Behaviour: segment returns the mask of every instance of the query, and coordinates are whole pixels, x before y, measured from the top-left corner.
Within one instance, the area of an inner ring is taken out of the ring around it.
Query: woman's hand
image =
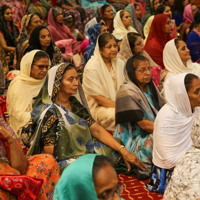
[[[120,151],[121,154],[123,158],[126,165],[127,165],[128,171],[132,170],[131,169],[131,165],[129,164],[132,164],[138,167],[142,170],[144,170],[146,167],[146,165],[137,158],[136,155],[130,152],[124,147],[125,148],[121,148]]]
[[[12,135],[8,130],[1,126],[0,127],[0,136],[4,137],[7,141],[9,145],[13,143],[14,141],[15,143],[15,140]]]

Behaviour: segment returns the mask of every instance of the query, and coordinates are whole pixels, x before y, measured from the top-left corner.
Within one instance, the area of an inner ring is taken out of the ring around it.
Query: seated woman
[[[167,69],[167,74],[165,78],[166,81],[170,76],[181,73],[185,72],[190,73],[192,73],[200,77],[200,65],[197,63],[192,63],[189,49],[188,49],[186,44],[183,40],[179,39],[176,38],[176,39],[171,40],[166,44],[164,49],[163,52],[163,60],[166,71]]]
[[[127,11],[122,10],[117,12],[115,17],[114,20],[114,29],[113,34],[118,41],[121,41],[128,32],[138,32],[130,25],[132,25],[131,20],[131,19],[130,15],[128,11]]]
[[[86,65],[88,61],[91,57],[93,55],[95,48],[97,39],[100,34],[107,32],[108,29],[107,28],[104,23],[100,22],[102,23],[98,23],[94,25],[88,29],[89,43],[89,44],[86,48],[84,54],[84,66]]]
[[[40,50],[33,50],[25,55],[21,60],[20,73],[17,77],[13,79],[8,89],[7,98],[7,109],[9,116],[9,125],[12,127],[21,143],[23,145],[21,134],[22,128],[29,124],[31,119],[31,115],[33,99],[37,96],[42,86],[50,64],[49,55],[44,52]]]
[[[25,53],[30,51],[38,49],[38,50],[42,50],[48,54],[51,61],[51,66],[55,66],[55,65],[64,61],[63,58],[62,53],[59,48],[54,45],[52,41],[50,33],[47,27],[43,26],[39,26],[35,28],[31,34],[29,40],[29,46],[25,51]]]
[[[17,26],[13,23],[12,12],[11,8],[5,5],[0,8],[0,47],[1,51],[0,60],[5,61],[4,58],[4,57],[9,56],[10,58],[9,67],[13,69],[14,53],[16,48],[18,36],[19,36],[19,31]]]
[[[199,141],[200,134],[199,130],[200,122],[200,117],[199,115],[197,119],[196,119],[192,128],[191,136],[193,144],[191,148],[187,151],[177,164],[175,168],[172,176],[169,183],[168,184],[164,194],[164,200],[175,199],[196,199],[194,200],[200,199],[200,190],[199,192],[200,184],[199,180],[200,178],[200,164],[199,160],[200,156],[200,139]],[[199,83],[198,83],[200,86],[200,81],[197,79]]]
[[[169,16],[165,14],[159,14],[154,17],[154,18],[145,46],[145,50],[156,63],[164,69],[163,58],[163,50],[166,43],[174,37],[171,36],[172,32],[172,27],[171,20]]]
[[[54,7],[50,9],[48,16],[48,25],[47,27],[50,32],[52,40],[55,43],[61,40],[61,45],[63,45],[65,39],[66,40],[68,40],[67,51],[68,49],[69,55],[63,58],[66,61],[71,61],[71,56],[76,54],[80,52],[80,46],[71,33],[69,28],[65,25],[64,24],[63,18],[62,9],[58,7]],[[55,45],[59,47],[59,45],[57,44]]]
[[[123,82],[124,78],[123,74],[124,62],[120,59],[116,58],[118,51],[118,47],[115,38],[112,34],[108,33],[104,33],[99,36],[98,41],[95,48],[94,54],[91,58],[87,63],[84,69],[83,78],[83,88],[86,95],[88,104],[92,115],[94,119],[102,125],[106,130],[113,131],[115,130],[115,103],[116,93],[120,86]]]
[[[95,151],[100,153],[104,150],[105,154],[107,151],[105,145],[106,145],[121,153],[129,170],[131,169],[129,163],[135,164],[142,169],[146,166],[140,161],[139,161],[135,155],[130,153],[125,147],[120,145],[115,139],[92,118],[85,106],[87,106],[83,91],[79,84],[77,71],[72,64],[62,63],[62,64],[55,66],[49,70],[45,83],[36,100],[34,106],[32,113],[32,119],[36,124],[37,129],[29,151],[27,155],[34,155],[42,152],[52,154],[59,164],[61,171],[77,158],[85,154],[94,152],[94,142],[91,137],[105,144],[103,145],[99,143],[95,147]],[[82,105],[74,95],[76,95],[79,86],[79,95]],[[110,157],[114,159],[118,157],[114,152]]]
[[[117,93],[116,98],[116,123],[117,125],[114,133],[114,137],[120,139],[128,150],[133,153],[148,166],[144,172],[137,169],[135,169],[135,174],[139,179],[148,178],[150,175],[152,157],[152,153],[153,143],[152,135],[154,128],[154,121],[157,114],[161,107],[163,106],[164,102],[154,84],[151,79],[151,68],[149,62],[147,58],[141,55],[135,55],[128,59],[124,70],[125,78],[125,83],[121,85]]]
[[[65,170],[56,186],[54,194],[54,200],[58,200],[79,199],[86,200],[107,199],[111,199],[120,200],[118,199],[124,200],[120,196],[123,191],[123,185],[119,184],[116,172],[110,160],[106,157],[101,155],[93,154],[88,154],[90,155],[85,155],[79,158],[66,169]],[[77,185],[80,188],[77,192]]]
[[[193,62],[197,62],[200,63],[200,11],[198,10],[195,15],[194,18],[194,26],[193,28],[187,37],[187,43],[186,41],[187,46],[190,51],[190,52],[192,59]]]
[[[1,115],[0,120],[0,172],[1,176],[0,187],[0,198],[4,200],[25,199],[30,199],[53,200],[53,194],[55,186],[59,179],[60,175],[59,167],[55,160],[51,155],[45,154],[30,156],[28,159],[24,154],[14,132],[5,122]],[[5,184],[5,180],[10,184]]]
[[[75,27],[82,33],[84,33],[84,28],[88,21],[89,22],[94,16],[94,15],[92,11],[88,9],[83,8],[80,3],[76,0],[62,0],[60,5],[57,5],[62,7],[64,16],[66,17],[70,15],[72,15],[75,19]]]
[[[28,13],[32,14],[35,13],[39,13],[37,14],[41,15],[42,19],[45,20],[46,20],[49,10],[52,7],[51,0],[26,0],[26,5],[28,5],[27,8]]]
[[[157,15],[158,14],[164,14],[169,15],[169,16],[171,20],[173,30],[171,34],[171,36],[173,39],[176,35],[176,29],[175,20],[172,20],[172,16],[171,7],[169,5],[161,4],[160,4],[157,9],[156,14]],[[144,31],[145,43],[146,41],[146,40],[148,37],[152,23],[155,16],[155,15],[153,15],[150,17],[149,18],[146,23],[143,30]]]
[[[140,8],[141,7],[139,3],[131,3],[124,9],[127,11],[128,11],[131,17],[132,25],[138,33],[142,36],[143,36],[142,23],[141,25],[142,14]]]
[[[33,14],[25,15],[22,20],[21,23],[21,30],[18,43],[17,44],[16,49],[16,53],[17,65],[16,67],[19,71],[20,67],[20,62],[23,56],[25,51],[28,46],[29,39],[32,32],[36,27],[42,25],[41,17],[36,13]]]
[[[113,25],[114,13],[111,6],[108,4],[107,4],[103,6],[99,9],[98,17],[100,18],[100,22],[102,22],[107,26],[108,32],[112,33],[114,29]]]
[[[192,74],[183,73],[169,77],[164,86],[165,96],[167,103],[162,107],[157,116],[154,124],[153,139],[153,158],[152,173],[152,177],[146,187],[151,191],[163,193],[170,178],[174,168],[182,157],[189,149],[192,145],[192,141],[190,135],[195,118],[197,117],[200,111],[196,106],[200,106],[199,98],[200,92],[200,81],[198,77]]]

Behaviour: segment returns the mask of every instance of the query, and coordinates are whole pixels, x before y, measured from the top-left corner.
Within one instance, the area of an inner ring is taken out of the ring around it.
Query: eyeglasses
[[[150,67],[146,68],[143,68],[138,70],[134,70],[139,72],[142,73],[146,73],[147,71],[152,72],[153,68],[154,67]]]
[[[106,191],[98,196],[98,199],[101,200],[113,200],[115,195],[116,194],[120,196],[118,197],[121,197],[121,193],[122,195],[124,189],[124,185],[119,183],[118,183],[115,188],[114,190],[110,190]]]
[[[49,69],[50,65],[41,65],[33,64],[31,65],[35,65],[41,70],[45,69],[43,68]]]

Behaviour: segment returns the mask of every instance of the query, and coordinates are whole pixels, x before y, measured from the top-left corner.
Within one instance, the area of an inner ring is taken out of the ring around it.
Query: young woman
[[[43,26],[39,26],[35,28],[31,34],[29,40],[29,46],[26,50],[25,53],[37,49],[42,50],[48,54],[51,61],[51,66],[55,66],[55,65],[64,61],[60,49],[53,44],[50,33],[47,27]]]
[[[124,78],[123,74],[124,62],[120,59],[116,57],[118,52],[118,47],[115,38],[112,34],[108,33],[104,33],[99,36],[98,41],[95,48],[94,54],[91,58],[87,63],[84,70],[83,77],[83,88],[86,95],[88,104],[92,115],[94,119],[100,123],[105,129],[110,131],[114,131],[115,127],[115,101],[116,93],[120,86],[123,82]]]

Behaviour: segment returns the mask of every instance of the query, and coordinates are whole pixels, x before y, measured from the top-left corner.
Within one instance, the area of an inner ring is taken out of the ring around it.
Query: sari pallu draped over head
[[[185,67],[181,59],[175,44],[175,39],[172,39],[166,44],[164,49],[163,52],[163,59],[164,65],[168,72],[165,78],[166,81],[170,76],[177,74],[185,72],[186,73],[192,73],[200,77],[200,65],[197,63],[192,63],[191,59],[188,60]]]
[[[126,29],[120,17],[120,12],[122,11],[118,11],[115,16],[113,23],[114,25],[114,29],[113,34],[116,38],[118,40],[122,40],[127,33],[130,32],[138,32],[131,26],[129,26],[128,29]]]
[[[25,55],[22,59],[21,62],[21,67],[20,74],[15,78],[13,80],[10,85],[8,89],[7,98],[7,108],[9,115],[9,124],[13,129],[19,138],[20,136],[21,130],[31,119],[32,104],[33,98],[37,96],[44,82],[44,79],[37,79],[30,77],[31,69],[33,60],[36,53],[42,50],[33,50]],[[50,60],[49,63],[50,65]]]
[[[71,163],[76,158],[87,153],[94,152],[94,147],[92,139],[88,125],[86,121],[59,104],[55,103],[56,98],[60,90],[61,85],[63,76],[67,68],[70,64],[62,63],[62,64],[55,66],[49,70],[48,75],[42,88],[35,102],[34,107],[32,114],[32,120],[37,122],[37,129],[29,151],[27,155],[32,155],[40,153],[43,151],[45,133],[46,133],[54,126],[56,126],[56,138],[52,137],[46,139],[53,140],[54,150],[54,156],[57,161],[59,165],[62,169]],[[73,95],[69,100],[75,101],[76,105],[81,103],[76,99]],[[83,105],[85,101],[83,98],[80,94]],[[83,113],[85,108],[84,108],[79,112]]]
[[[80,46],[71,33],[69,28],[65,25],[63,24],[59,24],[56,22],[52,12],[52,9],[57,9],[55,8],[51,8],[48,15],[48,24],[47,28],[49,29],[52,39],[54,43],[57,41],[67,39],[72,39],[72,46],[73,54],[78,53],[80,50]]]
[[[192,111],[189,98],[185,87],[184,80],[187,73],[180,73],[182,74],[175,75],[168,78],[164,86],[165,97],[167,102],[160,111],[157,116],[155,121],[154,128],[153,137],[154,141],[153,148],[153,163],[157,166],[161,168],[170,169],[176,166],[177,163],[180,159],[185,153],[192,145],[192,141],[190,136],[194,120],[198,116],[199,112],[199,108],[195,108],[193,112]]]
[[[163,14],[159,14],[155,16],[151,26],[149,34],[147,40],[145,44],[145,50],[156,63],[164,69],[163,58],[163,50],[165,45],[168,41],[172,39],[172,38],[170,35],[166,38],[164,30],[165,25],[169,16],[170,15]]]
[[[110,130],[114,130],[114,117],[115,109],[113,108],[107,108],[100,105],[94,100],[93,96],[101,95],[102,96],[113,101],[115,101],[116,95],[116,90],[118,90],[121,84],[123,83],[124,79],[123,73],[124,63],[121,59],[115,58],[111,59],[112,69],[113,70],[115,74],[116,83],[115,85],[114,82],[109,71],[108,70],[100,53],[99,45],[97,41],[97,43],[95,49],[94,54],[91,58],[87,63],[84,70],[83,77],[83,88],[86,95],[88,104],[92,115],[94,119],[100,123],[105,129]],[[116,84],[116,88],[115,87]]]
[[[125,83],[121,85],[121,86],[118,91],[116,97],[116,124],[124,123],[128,123],[129,122],[133,125],[135,126],[136,122],[139,121],[143,120],[145,115],[150,121],[154,121],[156,114],[164,104],[164,101],[159,94],[159,93],[152,80],[148,84],[148,86],[152,94],[152,96],[151,97],[155,108],[151,108],[150,104],[142,91],[139,86],[135,75],[135,71],[132,63],[134,56],[133,56],[127,60],[126,66],[124,70],[125,79]]]

